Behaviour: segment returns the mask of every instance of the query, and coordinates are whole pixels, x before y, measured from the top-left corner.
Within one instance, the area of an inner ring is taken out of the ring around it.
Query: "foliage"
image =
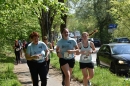
[[[10,53],[8,52],[5,53],[7,54],[1,53],[0,54],[0,70],[1,68],[0,72],[1,76],[0,77],[0,86],[21,86],[20,82],[18,81],[16,76],[13,72],[14,64],[13,65],[14,61],[14,58],[8,55],[11,55],[6,53]]]
[[[77,17],[80,24],[80,28],[82,28],[82,31],[80,32],[85,31],[86,31],[90,33],[91,32],[95,29],[99,30],[97,31],[99,32],[95,34],[94,37],[99,38],[101,38],[99,39],[103,42],[101,43],[108,43],[110,39],[108,39],[112,37],[110,35],[112,35],[108,33],[108,26],[111,21],[112,23],[110,15],[108,14],[107,10],[109,10],[109,1],[107,0],[106,1],[100,0],[94,1],[96,0],[81,0],[79,5],[78,6],[76,10],[76,17]],[[109,34],[107,35],[103,36],[101,36],[105,34]]]
[[[111,3],[112,7],[109,11],[116,21],[116,22],[118,25],[117,29],[114,31],[114,37],[129,37],[130,39],[130,35],[129,33],[130,27],[129,29],[130,23],[129,24],[130,20],[130,9],[129,11],[130,5],[130,1],[128,0],[121,0],[119,1],[115,0],[111,0]]]
[[[47,18],[46,16],[43,18],[42,19],[43,11],[44,9],[44,15],[48,12],[49,12],[48,16],[51,18],[46,22],[49,22],[49,25],[47,25],[51,28],[57,29],[58,26],[63,22],[60,17],[62,16],[60,15],[68,14],[68,9],[64,3],[57,2],[59,1],[57,0],[2,0],[0,3],[0,16],[1,14],[0,21],[0,34],[1,38],[0,41],[1,41],[0,45],[2,49],[0,49],[1,50],[3,50],[4,49],[6,45],[12,45],[14,44],[14,40],[18,39],[22,40],[23,39],[28,40],[28,34],[29,36],[30,32],[35,31],[39,32],[41,34],[43,29],[49,29],[47,28],[42,28],[42,25],[46,26],[47,24],[46,25],[43,21],[40,25],[41,19],[44,20],[48,19]],[[53,21],[54,19],[54,23],[53,25]],[[46,32],[47,34],[47,31],[43,31]],[[51,31],[51,29],[48,30]],[[64,9],[64,13],[63,11]],[[57,31],[56,29],[55,31]]]
[[[1,3],[0,8],[0,16],[1,14],[0,21],[0,32],[1,40],[0,38],[1,43],[0,44],[2,49],[1,48],[0,50],[4,50],[3,49],[3,47],[4,49],[6,45],[11,45],[13,44],[15,39],[26,39],[27,41],[28,35],[29,34],[31,34],[29,33],[33,31],[37,31],[39,32],[38,28],[39,28],[38,22],[36,17],[27,9],[25,9],[29,7],[25,4],[16,3],[15,1],[13,2],[14,1],[10,2],[12,1],[8,2],[5,2]]]

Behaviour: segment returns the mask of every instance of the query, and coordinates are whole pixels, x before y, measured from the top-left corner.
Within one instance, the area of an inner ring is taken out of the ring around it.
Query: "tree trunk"
[[[42,15],[40,19],[39,17],[39,21],[41,29],[42,39],[44,36],[48,36],[50,42],[51,40],[52,42],[52,34],[51,36],[52,32],[51,34],[51,29],[53,22],[54,16],[50,17],[50,10],[49,12],[45,12],[42,8]]]
[[[64,29],[66,26],[67,15],[61,15],[61,19],[65,22],[60,25],[60,29]],[[64,0],[58,0],[58,2],[64,3]]]

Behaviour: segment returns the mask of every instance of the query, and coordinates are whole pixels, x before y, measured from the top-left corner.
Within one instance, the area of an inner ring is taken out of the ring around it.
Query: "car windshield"
[[[122,38],[121,41],[128,41],[130,39],[126,38]]]
[[[130,45],[113,45],[115,46],[111,46],[112,50],[112,53],[115,54],[130,54]]]

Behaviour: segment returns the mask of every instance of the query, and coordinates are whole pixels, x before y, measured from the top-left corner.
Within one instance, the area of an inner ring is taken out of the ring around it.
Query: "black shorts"
[[[92,68],[93,69],[94,68],[94,64],[92,62],[90,63],[83,63],[79,62],[80,68],[81,69],[83,69],[87,67],[88,68]]]
[[[67,60],[63,58],[60,58],[59,60],[60,66],[62,66],[68,63],[70,68],[73,68],[75,64],[75,59],[74,58],[72,59],[67,59]]]

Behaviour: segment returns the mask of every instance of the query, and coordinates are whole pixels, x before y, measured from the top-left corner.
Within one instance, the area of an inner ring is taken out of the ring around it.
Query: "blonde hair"
[[[84,32],[83,31],[82,36],[85,34],[87,34],[89,36],[88,32]]]

